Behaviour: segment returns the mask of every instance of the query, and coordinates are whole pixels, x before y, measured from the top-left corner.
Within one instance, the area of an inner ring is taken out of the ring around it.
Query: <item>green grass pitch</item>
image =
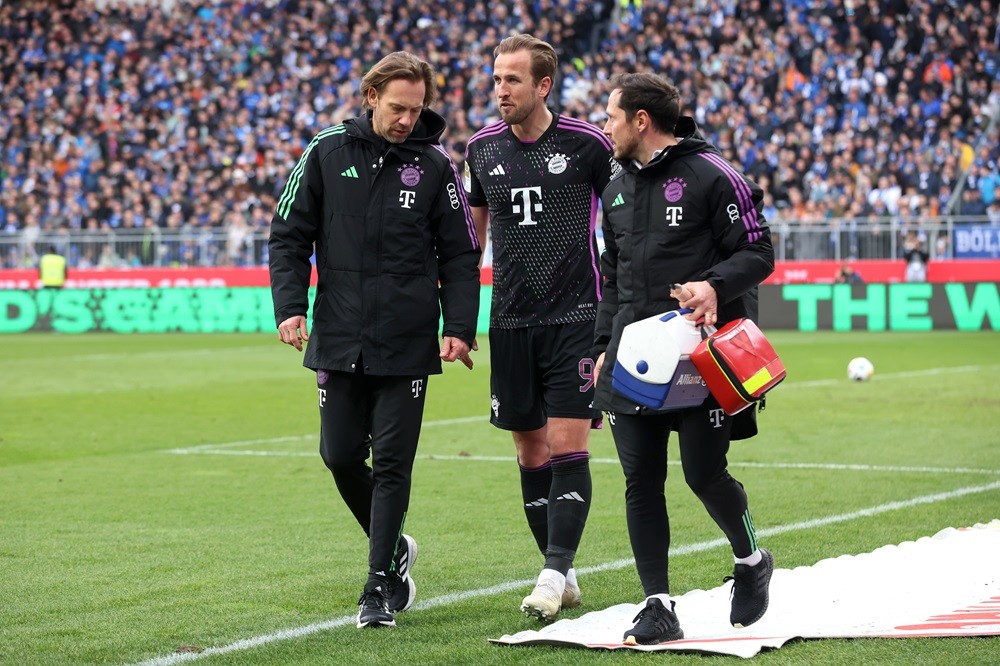
[[[542,562],[524,523],[512,442],[489,425],[488,354],[483,348],[472,373],[457,364],[431,380],[407,528],[419,541],[418,604],[387,631],[358,631],[352,622],[366,569],[366,540],[340,499],[317,453],[316,385],[296,352],[269,335],[213,335],[28,335],[3,337],[0,352],[0,664],[129,664],[213,647],[228,650],[201,656],[200,664],[505,664],[650,663],[733,664],[735,658],[495,646],[487,640],[536,626],[517,610]],[[769,395],[759,437],[733,446],[730,469],[747,487],[761,542],[774,551],[778,567],[791,568],[1000,517],[1000,338],[994,333],[775,333],[768,334],[789,369],[789,378]],[[623,479],[607,429],[592,437],[594,503],[577,562],[585,603],[566,617],[641,598],[623,520]],[[755,658],[761,664],[996,664],[1000,638],[942,639],[798,641]],[[667,490],[675,548],[688,548],[671,559],[672,593],[717,587],[732,568],[728,548],[694,547],[722,536],[684,484],[678,467],[671,467]],[[865,384],[846,380],[847,360],[860,354],[874,361],[876,377]],[[824,520],[868,509],[868,517]],[[907,501],[942,494],[937,500],[907,505]]]

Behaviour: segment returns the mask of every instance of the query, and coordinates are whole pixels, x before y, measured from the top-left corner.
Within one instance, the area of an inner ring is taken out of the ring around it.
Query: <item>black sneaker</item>
[[[416,586],[410,574],[417,557],[418,548],[414,539],[405,533],[400,540],[394,559],[396,571],[388,575],[390,594],[388,598],[388,608],[390,612],[395,613],[403,612],[411,607],[415,598]]]
[[[359,600],[359,612],[357,622],[357,628],[370,627],[395,626],[393,615],[388,611],[387,604],[388,592],[386,583],[381,581],[369,581],[365,586],[364,590]]]
[[[415,598],[416,586],[412,578],[408,576],[405,580],[395,573],[389,573],[387,577],[389,585],[389,595],[387,601],[387,607],[390,612],[395,613],[403,612],[411,607]]]
[[[671,608],[667,610],[658,598],[651,598],[633,620],[637,624],[632,628],[624,633],[623,642],[629,645],[647,645],[658,644],[682,639],[684,635],[676,615],[673,610],[675,602],[671,601]]]
[[[743,628],[751,625],[761,619],[767,610],[769,602],[769,584],[774,568],[773,556],[768,550],[761,548],[762,560],[755,566],[740,564],[735,564],[733,576],[723,579],[733,581],[731,596],[732,600],[730,622],[734,627]]]

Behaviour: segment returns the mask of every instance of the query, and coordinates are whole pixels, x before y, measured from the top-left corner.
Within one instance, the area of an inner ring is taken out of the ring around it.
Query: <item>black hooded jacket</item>
[[[476,334],[480,287],[478,239],[457,168],[438,141],[446,126],[443,117],[424,109],[410,137],[400,144],[390,144],[372,130],[370,113],[321,131],[310,143],[289,176],[272,221],[269,243],[270,275],[276,322],[307,313],[311,260],[314,248],[318,280],[304,365],[314,369],[354,371],[360,357],[367,375],[415,375],[440,373],[438,324],[443,310],[443,335],[457,337],[471,344]]]
[[[624,164],[602,194],[605,250],[602,257],[603,292],[596,323],[594,357],[606,353],[596,390],[595,407],[612,412],[637,413],[637,405],[611,388],[611,373],[624,326],[680,306],[670,295],[671,284],[707,280],[717,292],[719,304],[719,326],[738,317],[757,318],[757,286],[774,271],[774,256],[769,230],[762,214],[762,190],[733,167],[700,135],[692,118],[681,117],[675,133],[680,142],[660,153],[641,169],[634,163]]]

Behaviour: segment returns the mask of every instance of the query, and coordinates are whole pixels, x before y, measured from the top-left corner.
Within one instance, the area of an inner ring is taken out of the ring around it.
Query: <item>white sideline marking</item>
[[[870,381],[876,381],[884,379],[902,379],[958,373],[972,372],[982,370],[994,369],[1000,367],[996,365],[967,365],[919,370],[880,374],[876,373]],[[795,382],[788,382],[787,386],[795,388],[808,388],[826,386],[847,383],[853,383],[845,377],[841,379],[826,379]]]
[[[276,642],[308,635],[354,623],[357,616],[352,614],[322,622],[239,640],[224,646],[207,648],[197,653],[171,654],[140,662],[135,666],[169,666],[206,657],[250,649]],[[763,537],[808,529],[871,516],[924,504],[930,504],[978,493],[1000,490],[1000,480],[989,484],[958,489],[880,505],[842,514],[763,529],[757,533]],[[503,583],[489,587],[442,595],[415,604],[410,612],[454,604],[459,601],[511,591],[531,585],[536,579],[525,579]],[[728,544],[725,538],[670,548],[673,556],[702,552]],[[634,564],[634,559],[627,558],[579,569],[578,574],[584,575],[598,572],[621,569]]]
[[[289,441],[300,441],[306,439],[318,439],[318,433],[311,433],[302,435],[271,438],[266,438],[214,444],[208,444],[170,449],[165,452],[176,454],[207,453],[225,453],[214,449],[228,448],[248,445],[277,443]],[[427,421],[422,424],[422,428],[444,426],[482,421],[489,422],[485,416],[473,416]],[[236,455],[313,455],[313,453],[271,452],[260,452],[248,451],[246,452],[232,452]]]
[[[907,466],[830,463],[763,463],[730,461],[728,466],[733,467],[768,469],[813,469],[845,471],[892,472],[912,473],[1000,475],[1000,469],[953,468],[922,466]],[[256,443],[267,443],[300,440],[304,437],[286,437],[272,439],[230,443],[215,445],[211,444],[188,448],[167,450],[166,453],[184,455],[192,454],[219,455],[293,457],[317,457],[318,453],[301,451],[233,450],[221,449],[225,447]],[[499,462],[512,463],[516,461],[516,456],[495,456],[440,454],[419,454],[415,457],[419,460],[440,461]],[[594,464],[620,464],[619,458],[599,458],[591,457],[590,462]],[[668,466],[681,466],[680,460],[668,460]]]
[[[1000,469],[951,468],[920,466],[885,466],[861,464],[823,463],[762,463],[729,461],[729,467],[772,469],[813,469],[849,471],[893,472],[916,473],[957,474],[972,474],[1000,475]],[[473,456],[428,454],[416,456],[418,459],[456,461],[515,462],[515,456]],[[590,463],[609,464],[620,464],[619,458],[590,458]],[[675,460],[668,460],[668,466],[680,466],[682,462]],[[263,454],[267,452],[252,452]]]

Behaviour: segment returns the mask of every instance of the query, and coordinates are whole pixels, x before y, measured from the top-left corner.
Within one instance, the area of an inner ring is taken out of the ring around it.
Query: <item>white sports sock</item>
[[[570,568],[565,576],[565,580],[566,584],[573,585],[578,587],[577,576],[576,578],[575,568]]]
[[[670,609],[670,599],[669,594],[663,593],[659,594],[655,594],[646,598],[647,603],[651,599],[657,599],[661,601],[665,608]]]
[[[744,558],[733,557],[737,564],[744,564],[753,567],[762,561],[762,554],[759,548],[749,556]]]
[[[555,585],[557,589],[561,591],[565,589],[566,580],[566,576],[556,570],[544,568],[541,572],[538,578],[538,583],[542,583],[544,581],[550,581]]]

